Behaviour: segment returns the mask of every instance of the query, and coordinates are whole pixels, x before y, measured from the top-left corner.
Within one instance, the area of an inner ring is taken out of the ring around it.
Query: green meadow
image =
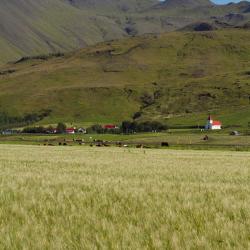
[[[76,134],[72,135],[68,134],[57,134],[53,135],[39,134],[24,134],[4,135],[0,135],[0,144],[32,145],[49,146],[66,146],[85,147],[96,146],[99,144],[102,146],[113,147],[117,146],[133,148],[141,146],[145,148],[153,148],[158,149],[162,148],[169,149],[189,149],[210,150],[245,151],[250,151],[250,135],[248,130],[242,130],[238,136],[230,135],[231,130],[213,131],[207,131],[184,129],[171,129],[167,132],[155,133],[116,134]],[[168,143],[168,147],[162,145],[162,143]],[[204,140],[205,136],[208,136],[208,140]]]
[[[173,126],[194,125],[203,125],[209,113],[216,119],[221,120],[225,127],[237,127],[248,128],[250,121],[250,32],[242,29],[227,29],[218,31],[202,32],[172,32],[159,35],[147,35],[102,43],[74,52],[57,57],[49,56],[39,59],[31,58],[18,63],[10,63],[0,68],[0,84],[1,88],[0,97],[0,111],[5,113],[12,117],[22,117],[28,114],[37,114],[49,109],[48,115],[41,120],[39,124],[54,124],[61,121],[68,123],[86,124],[101,123],[115,123],[120,124],[123,120],[132,119],[135,113],[140,113],[138,121],[149,120],[157,120]]]

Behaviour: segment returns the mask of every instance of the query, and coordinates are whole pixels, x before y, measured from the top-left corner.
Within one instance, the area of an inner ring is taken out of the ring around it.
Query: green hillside
[[[124,38],[124,37],[152,33],[157,34],[165,32],[178,30],[193,23],[206,22],[210,23],[218,29],[228,27],[242,26],[250,20],[250,3],[246,2],[221,6],[214,5],[208,0],[168,0],[164,2],[160,2],[156,0],[55,0],[51,1],[37,0],[0,0],[0,64],[16,60],[23,56],[70,51],[105,41]]]
[[[250,31],[235,29],[231,29],[206,32],[175,32],[158,35],[148,35],[103,43],[62,56],[58,55],[25,60],[15,63],[10,63],[0,69],[0,113],[6,112],[10,117],[21,117],[28,114],[41,113],[46,109],[49,113],[40,123],[46,124],[55,123],[59,121],[83,123],[110,122],[120,122],[126,119],[131,119],[136,114],[136,119],[157,119],[172,125],[192,125],[203,124],[208,113],[214,114],[216,118],[221,119],[225,125],[240,125],[246,127],[250,121]]]

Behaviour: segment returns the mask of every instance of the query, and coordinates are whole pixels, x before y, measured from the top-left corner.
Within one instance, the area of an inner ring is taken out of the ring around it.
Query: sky
[[[214,2],[218,4],[226,4],[230,2],[235,2],[236,3],[241,1],[239,0],[211,0]]]

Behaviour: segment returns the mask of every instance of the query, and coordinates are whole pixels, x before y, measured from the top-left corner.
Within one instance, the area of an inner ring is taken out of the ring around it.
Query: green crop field
[[[249,249],[250,242],[250,153],[244,152],[233,152],[154,150],[110,148],[20,146],[14,145],[0,145],[0,227],[0,249],[7,249]]]

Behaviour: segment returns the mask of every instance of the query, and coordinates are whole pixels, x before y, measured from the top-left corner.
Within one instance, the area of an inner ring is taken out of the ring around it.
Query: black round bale
[[[162,142],[161,145],[161,147],[169,147],[169,143],[167,142]]]

